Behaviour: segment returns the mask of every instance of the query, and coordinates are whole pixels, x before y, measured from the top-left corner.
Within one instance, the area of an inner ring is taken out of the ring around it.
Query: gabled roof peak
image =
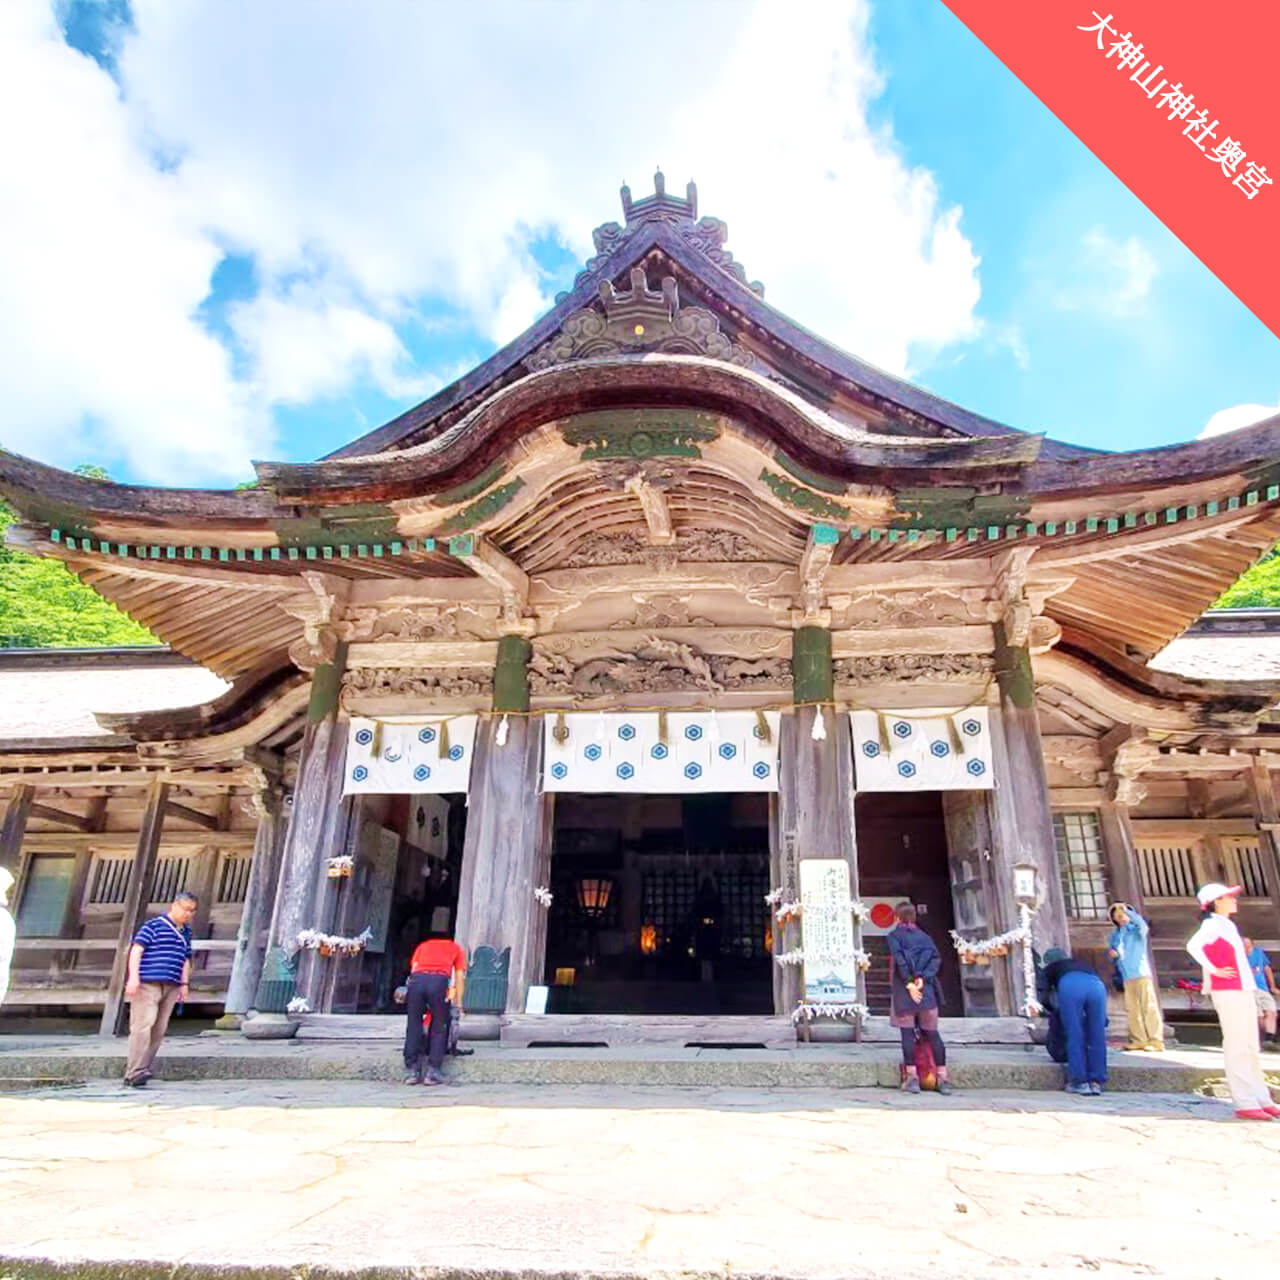
[[[659,170],[654,175],[654,194],[633,200],[630,187],[624,183],[620,190],[625,226],[611,221],[596,227],[592,234],[596,255],[586,262],[574,281],[575,289],[594,277],[611,272],[613,254],[624,245],[631,245],[637,237],[673,234],[716,266],[744,285],[759,297],[764,297],[764,286],[758,281],[748,281],[745,269],[724,246],[728,236],[728,226],[721,220],[707,215],[698,220],[696,183],[689,181],[684,199],[666,193],[664,174]],[[557,304],[569,295],[561,292],[556,297]]]
[[[633,202],[630,188],[625,182],[620,189],[622,207],[626,225],[630,227],[639,222],[650,220],[672,221],[681,220],[697,222],[697,190],[694,181],[687,182],[685,199],[665,194],[665,175],[659,170],[654,173],[654,194]]]

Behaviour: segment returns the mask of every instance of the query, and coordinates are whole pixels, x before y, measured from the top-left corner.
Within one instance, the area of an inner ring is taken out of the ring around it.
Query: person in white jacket
[[[1203,885],[1196,894],[1203,913],[1202,922],[1185,947],[1203,969],[1203,990],[1209,994],[1221,1026],[1227,1083],[1239,1119],[1269,1121],[1280,1117],[1280,1107],[1274,1105],[1262,1069],[1253,979],[1239,931],[1230,917],[1236,913],[1241,886],[1228,886],[1216,882]]]

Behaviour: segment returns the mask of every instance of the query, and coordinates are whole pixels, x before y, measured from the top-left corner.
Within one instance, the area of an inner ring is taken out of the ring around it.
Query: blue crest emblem
[[[916,766],[912,761],[905,760],[899,762],[897,769],[900,775],[904,778],[909,778],[914,777],[917,771]]]
[[[934,740],[930,745],[930,751],[933,756],[937,758],[944,758],[950,753],[950,747],[948,743],[941,740]]]
[[[630,741],[634,739],[636,734],[635,727],[629,723],[624,723],[618,727],[617,734],[618,738],[624,741]]]
[[[718,749],[718,753],[722,759],[727,761],[731,760],[736,756],[737,748],[735,744],[731,743],[722,743]]]
[[[558,780],[562,780],[567,776],[568,770],[566,764],[558,761],[553,763],[550,770],[552,777]]]
[[[352,776],[354,781],[359,782],[365,781],[369,776],[367,768],[363,765],[358,765],[353,770]]]
[[[981,732],[981,722],[975,718],[968,718],[961,725],[962,731],[968,736],[978,736]]]
[[[436,737],[436,729],[429,727],[424,727],[419,732],[418,737],[420,742],[427,744],[434,742]]]
[[[355,740],[358,745],[365,746],[369,746],[373,740],[373,731],[367,728],[362,728],[355,734]]]
[[[966,765],[966,769],[969,774],[976,777],[980,776],[985,773],[986,765],[981,759],[975,757],[969,760]]]
[[[618,777],[623,780],[630,780],[634,775],[635,771],[633,765],[628,762],[623,762],[617,766],[616,772]]]
[[[597,743],[593,743],[588,744],[584,749],[584,757],[589,761],[595,762],[600,760],[602,756],[602,747]]]
[[[691,762],[685,765],[684,772],[685,776],[691,780],[696,780],[701,776],[703,771],[701,765],[695,762]]]
[[[658,760],[665,760],[669,754],[669,748],[664,744],[659,742],[654,744],[651,748],[650,753],[652,758]]]
[[[894,722],[892,730],[895,736],[901,739],[905,739],[911,736],[912,730],[912,726],[907,722],[902,720]]]
[[[768,777],[771,771],[770,766],[764,762],[757,762],[753,767],[753,775],[758,779],[762,780]]]
[[[697,741],[701,739],[703,735],[703,730],[701,726],[697,724],[690,724],[685,727],[684,734],[686,738],[691,741]]]
[[[464,748],[459,744],[452,745],[447,754],[449,759],[456,762],[461,759],[464,753]]]
[[[420,764],[414,769],[413,776],[416,781],[421,782],[425,781],[430,777],[431,771],[430,767],[424,764]]]
[[[881,749],[878,743],[870,740],[865,740],[862,744],[862,750],[865,756],[869,758],[876,758],[880,753]]]

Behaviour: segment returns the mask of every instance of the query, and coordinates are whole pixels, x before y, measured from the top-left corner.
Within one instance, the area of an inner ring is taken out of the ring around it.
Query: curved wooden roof
[[[838,351],[767,305],[723,247],[724,224],[696,217],[696,201],[660,196],[624,204],[629,223],[597,231],[598,254],[553,311],[466,377],[385,426],[317,463],[258,463],[259,487],[241,491],[159,489],[98,481],[0,452],[0,489],[24,518],[10,540],[65,560],[84,580],[179,649],[229,677],[288,662],[287,649],[303,632],[295,604],[309,570],[340,584],[430,579],[443,592],[477,587],[463,542],[481,535],[523,573],[639,556],[649,530],[633,481],[659,492],[678,554],[703,530],[720,531],[733,558],[796,566],[815,523],[837,530],[836,565],[990,557],[1012,543],[1033,546],[1036,565],[1071,577],[1046,610],[1063,624],[1144,659],[1177,634],[1280,535],[1280,417],[1214,440],[1112,455],[1069,446],[974,415]],[[592,560],[601,538],[612,539],[608,558]]]

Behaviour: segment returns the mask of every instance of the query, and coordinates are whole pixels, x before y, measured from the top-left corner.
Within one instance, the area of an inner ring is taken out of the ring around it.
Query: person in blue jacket
[[[1115,963],[1123,980],[1129,1050],[1147,1050],[1160,1052],[1164,1050],[1163,1019],[1154,983],[1148,948],[1149,924],[1130,904],[1118,902],[1109,907],[1109,917],[1115,927],[1108,940],[1108,954]]]
[[[1090,964],[1070,957],[1062,949],[1054,947],[1045,951],[1040,998],[1050,1014],[1050,1055],[1059,1060],[1053,1049],[1056,1035],[1060,1035],[1066,1063],[1066,1092],[1082,1095],[1100,1095],[1108,1078],[1106,1059],[1106,987]]]
[[[915,907],[907,902],[897,907],[897,924],[886,936],[892,963],[891,1024],[900,1030],[906,1075],[902,1086],[905,1091],[919,1093],[921,1088],[915,1061],[915,1044],[918,1033],[929,1041],[937,1069],[937,1091],[946,1095],[953,1091],[948,1078],[945,1046],[938,1029],[941,994],[937,976],[941,966],[941,957],[935,942],[917,926]]]

